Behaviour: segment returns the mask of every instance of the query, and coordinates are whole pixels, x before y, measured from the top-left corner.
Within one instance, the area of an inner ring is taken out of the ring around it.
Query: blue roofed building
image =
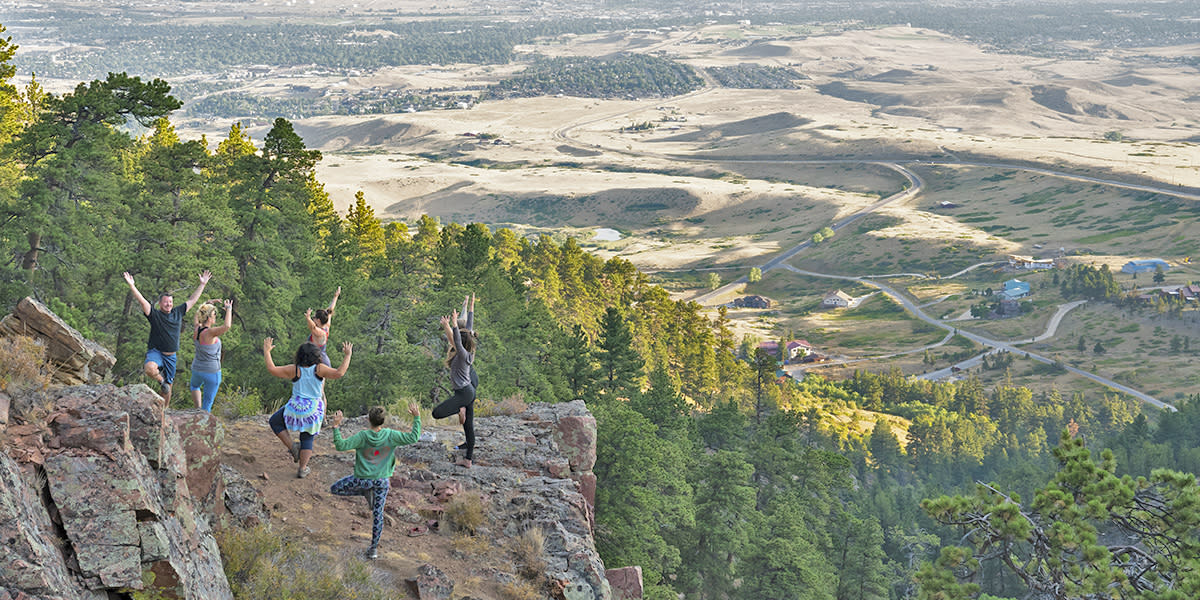
[[[1159,267],[1165,272],[1169,270],[1170,266],[1165,260],[1155,259],[1131,260],[1122,267],[1121,272],[1131,274],[1145,272],[1155,272]]]
[[[1027,297],[1031,295],[1031,288],[1029,283],[1015,279],[1004,282],[1002,289],[999,294],[1001,301],[1008,300],[1015,300]]]

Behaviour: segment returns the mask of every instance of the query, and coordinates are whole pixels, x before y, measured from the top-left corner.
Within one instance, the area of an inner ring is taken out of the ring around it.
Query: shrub
[[[456,557],[469,558],[477,563],[482,562],[493,550],[492,541],[484,538],[467,535],[455,535],[451,541],[451,546],[453,553]]]
[[[483,501],[477,493],[466,492],[455,495],[447,505],[444,513],[445,517],[455,529],[473,535],[484,522],[484,512]]]
[[[229,529],[217,535],[226,574],[234,596],[240,600],[278,599],[335,600],[350,598],[365,600],[386,600],[393,595],[371,579],[371,570],[362,559],[333,554],[264,526],[248,529]]]
[[[43,343],[31,337],[25,336],[0,338],[0,391],[19,393],[25,391],[46,388],[50,382],[50,375],[46,360],[46,349]]]
[[[31,337],[25,336],[0,338],[0,391],[8,394],[12,397],[10,410],[12,415],[29,422],[36,421],[50,409],[42,400],[42,393],[51,383],[51,369],[46,360],[46,349],[43,343]]]
[[[240,387],[223,387],[214,404],[214,410],[222,417],[228,420],[263,414],[263,400],[261,394],[258,390],[244,388]]]
[[[545,541],[544,531],[539,527],[533,526],[521,532],[513,541],[512,551],[520,565],[522,575],[531,580],[538,581],[542,576],[546,568],[546,564],[542,558]]]

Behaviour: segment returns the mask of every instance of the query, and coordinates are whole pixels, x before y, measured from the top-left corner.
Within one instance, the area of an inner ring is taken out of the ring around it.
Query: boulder
[[[614,600],[641,600],[643,596],[643,583],[641,566],[631,566],[606,570],[606,576],[612,588]]]
[[[558,420],[554,438],[561,452],[567,457],[572,471],[577,472],[591,471],[596,462],[596,419],[590,415],[582,416],[564,416]]]
[[[418,576],[414,579],[407,580],[418,600],[449,600],[455,584],[439,569],[435,565],[425,564],[417,568]]]
[[[175,430],[179,432],[180,440],[186,459],[186,478],[190,494],[204,512],[219,520],[224,512],[224,480],[220,473],[220,447],[226,434],[218,419],[209,413],[198,409],[170,413],[169,418]]]
[[[270,522],[270,511],[265,502],[265,498],[262,492],[256,488],[243,476],[235,469],[227,465],[220,464],[219,471],[224,498],[224,517],[221,521],[222,525],[228,527],[249,528]]]
[[[83,590],[68,567],[62,550],[56,543],[58,539],[50,514],[42,507],[35,466],[24,469],[6,454],[0,452],[0,537],[4,542],[0,547],[0,598],[30,597],[25,595],[71,598],[79,598]]]
[[[113,354],[98,344],[86,339],[76,330],[68,325],[39,301],[27,296],[18,303],[13,313],[0,320],[0,335],[26,335],[42,340],[47,350],[47,359],[55,368],[52,374],[53,381],[67,385],[98,383],[108,375],[116,360]]]
[[[489,531],[500,540],[512,539],[531,527],[540,528],[544,539],[541,561],[546,565],[542,574],[547,581],[560,583],[561,597],[610,600],[612,596],[593,537],[595,475],[591,470],[595,461],[595,420],[582,401],[553,404],[531,403],[523,414],[477,417],[476,432],[485,441],[476,448],[473,468],[464,469],[453,464],[459,456],[446,444],[426,441],[404,446],[397,450],[398,461],[387,506],[388,511],[399,518],[415,513],[427,519],[439,519],[444,505],[441,501],[455,494],[477,494],[486,500],[485,521],[478,531]],[[342,426],[342,435],[349,436],[366,427],[365,417],[349,418]],[[352,469],[352,456],[339,457],[347,470]]]

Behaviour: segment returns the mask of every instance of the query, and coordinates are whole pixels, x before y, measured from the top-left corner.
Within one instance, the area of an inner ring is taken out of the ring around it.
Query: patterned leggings
[[[362,479],[352,475],[342,478],[333,484],[330,489],[331,493],[341,496],[352,496],[361,495],[366,496],[373,513],[372,541],[369,550],[374,550],[378,547],[383,527],[385,502],[390,489],[390,479]]]

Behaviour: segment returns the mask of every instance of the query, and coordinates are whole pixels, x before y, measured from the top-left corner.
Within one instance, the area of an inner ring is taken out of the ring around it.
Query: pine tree
[[[719,450],[715,453],[702,456],[696,470],[695,481],[695,526],[688,535],[688,542],[683,552],[689,573],[695,575],[692,584],[700,597],[716,599],[730,597],[734,594],[738,563],[744,559],[751,546],[752,535],[759,529],[761,517],[755,506],[755,489],[751,484],[750,478],[754,469],[739,451]]]
[[[375,216],[374,210],[366,203],[364,194],[361,190],[355,193],[355,201],[348,211],[345,221],[347,235],[353,241],[354,249],[353,255],[354,261],[369,272],[372,266],[386,257],[386,245],[384,231],[380,222]]]
[[[572,400],[586,397],[594,385],[598,369],[595,362],[590,344],[586,334],[581,325],[575,324],[571,332],[566,335],[564,347],[565,367],[564,372],[570,391]]]
[[[600,383],[601,388],[610,396],[629,396],[638,391],[643,365],[642,359],[634,349],[632,335],[623,315],[614,307],[609,307],[601,321],[601,335],[597,348],[596,357],[600,365],[603,379]]]
[[[873,460],[877,469],[884,473],[893,473],[903,465],[903,457],[902,450],[899,440],[885,419],[879,419],[875,423],[869,438],[868,445]]]
[[[597,422],[597,461],[594,469],[597,479],[596,504],[596,545],[608,566],[641,565],[645,584],[661,593],[681,565],[680,544],[684,533],[694,527],[693,487],[686,480],[684,455],[681,448],[658,437],[655,426],[623,402],[613,399],[602,399],[592,406]]]
[[[998,559],[1027,585],[1029,593],[1059,600],[1087,597],[1156,598],[1190,598],[1200,596],[1200,581],[1191,575],[1200,564],[1200,544],[1193,534],[1200,526],[1200,485],[1194,475],[1158,468],[1149,479],[1118,478],[1112,451],[1104,450],[1096,461],[1081,437],[1072,438],[1065,430],[1059,446],[1052,451],[1060,467],[1051,480],[1034,494],[1032,501],[1026,503],[989,485],[979,484],[973,496],[944,497],[922,501],[922,508],[935,519],[947,525],[970,525],[973,548],[943,548],[943,559],[950,553],[958,558],[944,561],[919,575],[923,598],[956,598],[960,595],[936,594],[978,569],[977,552],[981,560]],[[1002,554],[987,551],[993,547],[1004,547]]]

